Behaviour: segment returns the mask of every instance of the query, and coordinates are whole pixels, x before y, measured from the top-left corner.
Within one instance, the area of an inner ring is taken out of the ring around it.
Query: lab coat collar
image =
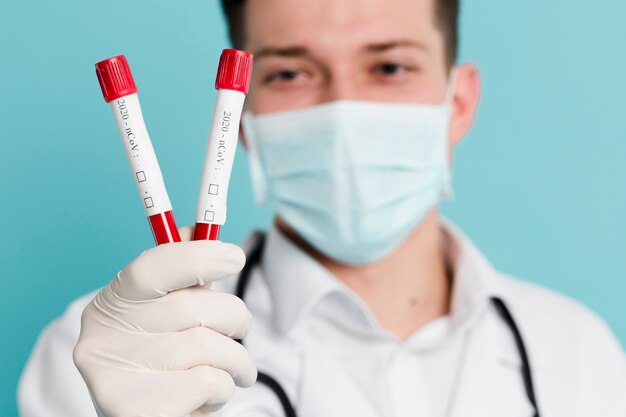
[[[327,295],[339,290],[340,286],[338,281],[314,259],[292,242],[273,225],[268,231],[261,266],[262,271],[268,286],[274,309],[274,320],[277,328],[282,334],[287,333],[298,319],[313,308],[317,303]]]
[[[361,307],[366,308],[363,303],[328,271],[314,259],[283,235],[276,227],[272,226],[268,232],[261,268],[272,298],[274,313],[274,321],[278,330],[285,335],[294,324],[309,313],[321,301],[331,293],[340,293],[355,301]],[[449,221],[443,219],[441,226],[445,251],[453,274],[453,282],[449,330],[454,331],[471,323],[488,304],[490,296],[499,296],[505,298],[496,271],[465,235]],[[370,311],[364,311],[362,315],[372,322]],[[421,339],[419,330],[412,339]]]
[[[448,220],[442,218],[441,227],[443,235],[444,252],[453,274],[453,279],[450,316],[452,329],[457,329],[468,324],[479,315],[480,311],[488,306],[490,297],[495,296],[502,298],[506,301],[507,297],[502,286],[498,273],[491,264],[471,241],[458,227]]]

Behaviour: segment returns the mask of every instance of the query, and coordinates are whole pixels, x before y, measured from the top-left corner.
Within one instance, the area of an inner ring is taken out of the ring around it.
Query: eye
[[[267,75],[264,80],[266,84],[270,84],[274,83],[283,84],[293,83],[297,82],[302,81],[308,78],[308,74],[302,71],[295,69],[285,69],[281,70],[275,71]]]
[[[403,68],[401,65],[393,63],[386,63],[379,65],[378,70],[379,73],[387,75],[390,75],[399,73]]]
[[[373,71],[374,75],[386,78],[398,78],[404,75],[409,72],[415,71],[414,67],[402,64],[395,62],[383,62],[374,66]]]

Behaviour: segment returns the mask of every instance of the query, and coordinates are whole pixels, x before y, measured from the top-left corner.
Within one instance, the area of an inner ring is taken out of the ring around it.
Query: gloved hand
[[[245,263],[245,255],[239,247],[216,241],[190,241],[157,246],[144,252],[119,273],[93,300],[83,311],[80,338],[74,350],[74,361],[86,383],[99,417],[160,417],[207,416],[218,410],[230,399],[235,386],[248,387],[256,381],[256,368],[246,349],[232,338],[245,338],[251,323],[251,316],[243,302],[235,296],[210,290],[210,283],[239,272]],[[191,232],[188,227],[180,232],[189,239]]]

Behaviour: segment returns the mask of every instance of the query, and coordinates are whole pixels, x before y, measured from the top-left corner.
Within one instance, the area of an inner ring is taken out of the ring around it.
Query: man
[[[240,248],[220,242],[186,242],[159,246],[140,255],[100,292],[80,298],[42,337],[19,385],[22,416],[84,416],[97,414],[101,416],[205,416],[221,410],[228,416],[282,416],[295,410],[300,416],[626,416],[626,359],[610,330],[592,313],[565,297],[497,273],[457,228],[439,218],[437,205],[449,192],[452,149],[470,129],[477,107],[480,89],[478,70],[472,65],[456,65],[458,3],[452,0],[410,0],[316,1],[224,1],[234,46],[255,53],[255,69],[243,127],[257,196],[273,205],[277,215],[262,251],[248,256],[246,307],[232,293],[236,280],[220,280],[239,272],[245,263]],[[89,392],[72,363],[73,356]],[[251,316],[255,326],[248,336]],[[245,349],[235,338],[245,338]]]

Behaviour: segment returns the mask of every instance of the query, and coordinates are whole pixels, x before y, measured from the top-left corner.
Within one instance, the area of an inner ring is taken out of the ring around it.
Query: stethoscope
[[[533,417],[540,417],[537,404],[531,369],[525,345],[519,329],[508,308],[501,298],[493,296],[490,300],[492,304],[513,335],[514,339],[521,361],[521,371],[526,395],[534,410]],[[251,275],[252,271],[260,262],[265,242],[265,234],[260,232],[256,232],[252,239],[254,240],[254,245],[247,254],[247,261],[239,276],[236,288],[235,293],[239,298],[244,299]],[[280,402],[286,417],[297,417],[296,411],[283,388],[276,379],[269,375],[259,371],[257,381],[262,384],[266,385],[277,397]],[[243,343],[242,339],[238,342]]]

